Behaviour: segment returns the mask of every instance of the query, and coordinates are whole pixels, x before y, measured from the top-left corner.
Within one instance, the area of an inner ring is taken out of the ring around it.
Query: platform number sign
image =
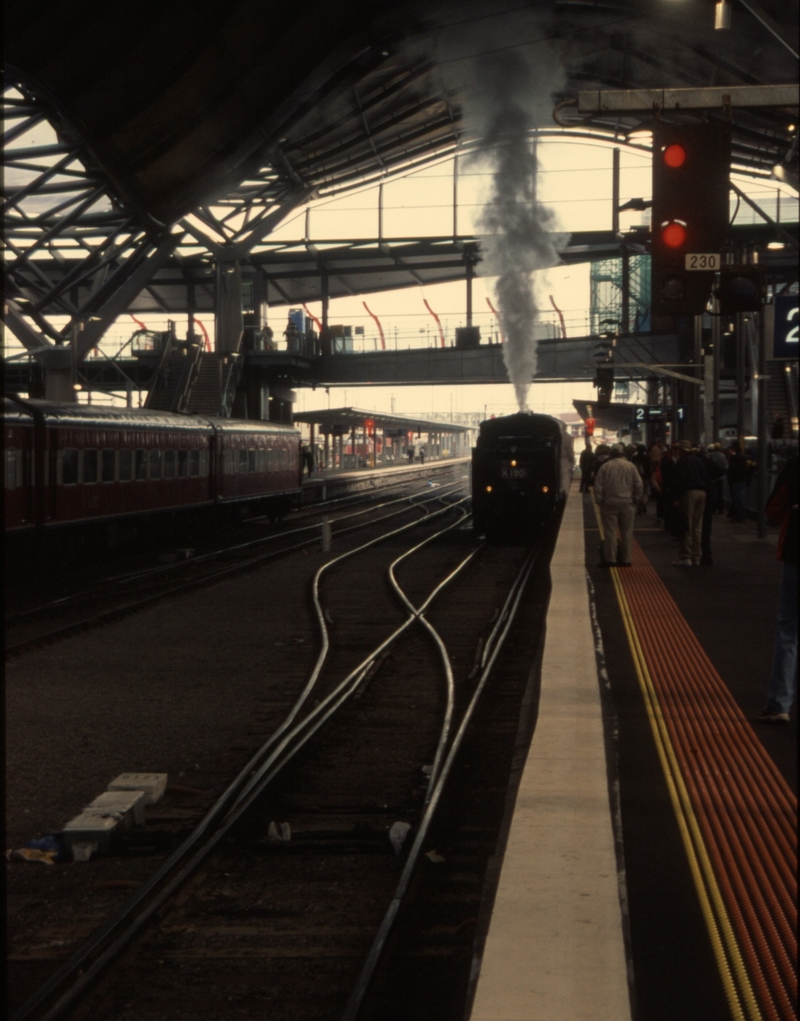
[[[798,295],[777,295],[774,300],[774,315],[773,358],[798,359],[798,330],[800,323],[798,316]]]

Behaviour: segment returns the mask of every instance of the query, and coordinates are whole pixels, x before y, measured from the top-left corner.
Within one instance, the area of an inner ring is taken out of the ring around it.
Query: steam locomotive
[[[267,422],[193,417],[165,412],[97,407],[5,398],[4,405],[5,497],[5,528],[7,537],[116,522],[210,507],[240,509],[249,505],[275,518],[282,517],[299,498],[302,474],[299,432],[290,426]]]
[[[490,419],[481,423],[478,439],[472,453],[471,477],[473,521],[475,531],[493,538],[510,535],[531,535],[554,521],[566,498],[573,474],[574,460],[572,439],[561,420],[545,415],[522,412],[513,415]]]

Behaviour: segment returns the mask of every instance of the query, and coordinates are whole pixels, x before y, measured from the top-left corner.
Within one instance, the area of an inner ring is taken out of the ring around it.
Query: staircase
[[[771,428],[775,415],[780,414],[784,422],[784,439],[788,440],[792,438],[792,433],[797,436],[797,375],[794,363],[786,360],[775,360],[767,363],[767,373],[769,377],[767,384],[767,405],[768,419]]]
[[[186,400],[200,353],[199,346],[176,345],[171,339],[165,347],[156,377],[145,402],[145,407],[150,410],[176,412],[186,411]]]
[[[221,415],[221,392],[222,369],[221,356],[216,353],[205,352],[201,356],[193,382],[187,398],[187,412],[196,415],[217,416]]]
[[[230,417],[233,398],[242,370],[242,359],[240,355],[228,353],[205,352],[201,354],[187,397],[185,410],[190,414],[212,416]]]

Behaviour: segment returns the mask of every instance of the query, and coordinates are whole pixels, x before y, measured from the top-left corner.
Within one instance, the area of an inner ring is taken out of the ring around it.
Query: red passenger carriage
[[[300,435],[290,426],[264,422],[193,417],[170,413],[5,399],[4,416],[5,476],[5,525],[7,533],[103,522],[220,505],[254,504],[277,518],[287,511],[299,495],[301,482]]]

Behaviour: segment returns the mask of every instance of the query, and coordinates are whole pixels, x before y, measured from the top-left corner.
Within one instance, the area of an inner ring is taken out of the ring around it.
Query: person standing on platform
[[[699,566],[702,553],[702,524],[708,484],[708,475],[705,466],[690,442],[682,439],[677,445],[678,455],[670,486],[670,496],[674,508],[679,509],[684,520],[677,560],[673,562],[674,566],[688,567]]]
[[[407,449],[408,463],[411,464],[414,462],[415,450],[414,445],[409,445]]]
[[[579,464],[581,472],[580,492],[584,493],[589,491],[591,487],[592,472],[594,467],[596,458],[591,445],[591,441],[587,438],[584,450],[580,453]]]
[[[727,478],[731,496],[731,506],[728,518],[735,522],[741,522],[745,520],[746,514],[746,497],[747,485],[750,473],[747,462],[738,442],[733,442],[728,450],[730,454],[727,471]]]
[[[663,517],[665,530],[678,539],[683,532],[680,509],[675,506],[672,494],[672,486],[674,473],[679,457],[678,447],[675,443],[662,457],[657,470],[657,476],[661,493],[661,516]]]
[[[708,448],[708,457],[709,461],[714,467],[713,473],[709,473],[711,478],[716,478],[714,485],[714,511],[720,514],[725,514],[724,503],[724,480],[728,466],[728,462],[726,457],[722,450],[720,443],[717,442]]]
[[[303,444],[302,449],[302,454],[303,464],[307,471],[309,477],[311,476],[314,469],[314,455],[312,447],[307,444]]]
[[[636,444],[636,446],[630,458],[631,462],[636,466],[642,480],[643,486],[643,493],[637,507],[637,514],[645,513],[647,508],[649,481],[649,462],[644,444]]]
[[[777,480],[766,506],[767,522],[781,527],[777,554],[783,565],[776,628],[775,649],[772,672],[765,708],[757,719],[762,723],[781,724],[790,722],[789,714],[796,694],[797,666],[798,502],[798,458],[795,454],[788,460]]]
[[[610,447],[606,444],[601,444],[596,448],[595,455],[595,460],[592,468],[591,481],[590,485],[594,486],[597,475],[603,464],[609,459],[610,453]]]
[[[781,580],[781,593],[778,604],[778,618],[772,672],[766,697],[766,705],[757,720],[761,723],[788,723],[797,688],[797,520],[798,474],[797,455],[788,460],[777,480],[766,503],[766,520],[771,525],[781,525],[781,532],[778,538],[778,558],[785,563]]]
[[[595,479],[594,488],[595,499],[599,506],[604,533],[603,554],[599,567],[630,566],[636,507],[642,496],[643,490],[642,481],[636,466],[626,459],[621,444],[615,444],[611,449],[609,458],[600,468]],[[617,535],[618,528],[620,535],[619,550]]]
[[[701,451],[699,455],[705,467],[709,482],[706,491],[706,499],[703,512],[701,538],[701,565],[709,566],[713,564],[711,545],[711,538],[714,512],[717,508],[718,486],[725,474],[726,466],[724,455],[719,454],[723,463],[713,457],[714,451],[713,446],[709,446],[707,451]]]

